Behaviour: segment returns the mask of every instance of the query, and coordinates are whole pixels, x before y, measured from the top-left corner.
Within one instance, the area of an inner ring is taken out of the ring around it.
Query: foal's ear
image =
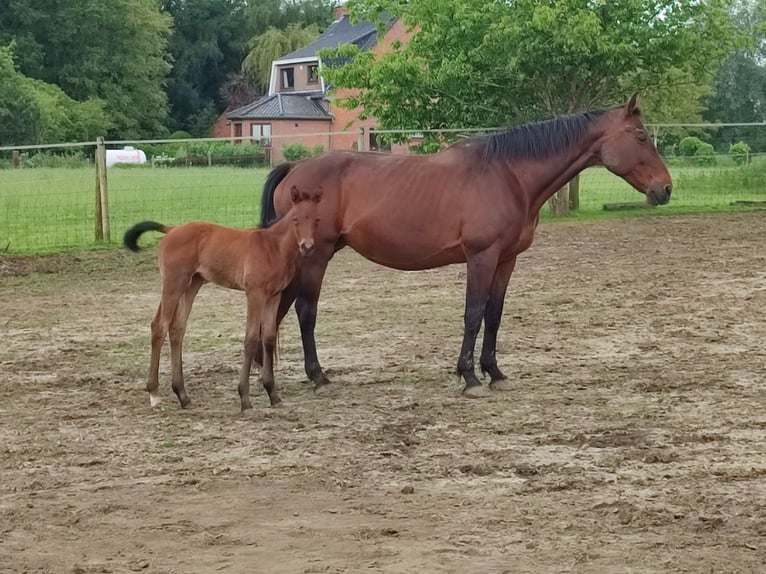
[[[627,105],[627,116],[639,115],[641,113],[640,106],[640,101],[639,92],[635,92]]]
[[[291,189],[291,198],[292,202],[297,203],[300,199],[300,193],[298,189],[294,184]]]

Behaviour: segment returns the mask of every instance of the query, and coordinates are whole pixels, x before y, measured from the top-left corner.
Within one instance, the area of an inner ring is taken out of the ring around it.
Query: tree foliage
[[[71,98],[58,86],[24,76],[15,69],[12,47],[0,47],[0,145],[47,143],[54,143],[66,141],[84,141],[105,133],[110,124],[102,100],[91,98],[81,103]]]
[[[26,76],[57,86],[70,98],[83,102],[95,98],[102,100],[115,134],[127,138],[154,135],[164,132],[167,113],[167,100],[163,84],[170,67],[166,46],[171,24],[170,18],[159,10],[158,0],[58,0],[54,2],[30,2],[26,0],[4,0],[4,9],[0,11],[0,40],[16,42],[19,71]]]
[[[719,70],[712,85],[712,93],[706,102],[706,109],[703,115],[706,120],[714,122],[766,122],[766,0],[736,2],[732,16],[733,25],[748,39],[747,43],[740,47],[729,56]],[[726,127],[714,134],[714,141],[724,152],[729,144],[742,140],[750,142],[754,151],[766,152],[766,132],[761,128],[739,127]]]
[[[268,86],[272,62],[277,59],[306,45],[316,40],[319,35],[319,28],[317,24],[312,24],[306,27],[299,23],[290,23],[283,29],[271,27],[262,34],[252,39],[249,45],[250,50],[242,64],[242,74],[248,82],[264,89]]]
[[[377,116],[384,128],[437,128],[467,126],[488,127],[615,104],[623,101],[632,91],[640,90],[648,110],[666,117],[680,110],[690,117],[699,113],[699,108],[687,105],[690,95],[695,102],[735,40],[727,11],[728,1],[684,2],[649,0],[626,0],[618,2],[603,0],[489,0],[479,3],[468,0],[349,0],[353,15],[370,19],[384,11],[401,17],[410,30],[411,40],[380,59],[346,46],[338,52],[324,52],[325,57],[342,56],[352,61],[343,67],[326,70],[325,75],[335,86],[362,90],[347,100],[348,107],[361,106],[366,114]]]

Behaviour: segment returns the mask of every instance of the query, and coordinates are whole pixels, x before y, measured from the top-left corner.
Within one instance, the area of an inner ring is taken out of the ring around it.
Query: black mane
[[[538,121],[516,126],[499,133],[470,137],[455,145],[461,146],[478,144],[482,150],[484,160],[544,158],[549,157],[573,145],[583,137],[591,125],[609,110],[594,110],[584,113],[567,115],[544,121]]]

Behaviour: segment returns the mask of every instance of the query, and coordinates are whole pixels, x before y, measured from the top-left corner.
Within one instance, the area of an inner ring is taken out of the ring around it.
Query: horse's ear
[[[633,95],[627,105],[627,115],[630,116],[636,115],[641,113],[640,108],[640,100],[639,93],[637,92],[633,94]]]
[[[299,201],[300,197],[300,193],[298,189],[294,184],[291,189],[291,201],[295,203]]]

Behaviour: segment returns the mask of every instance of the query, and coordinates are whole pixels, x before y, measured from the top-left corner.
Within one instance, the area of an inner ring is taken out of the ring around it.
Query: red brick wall
[[[282,146],[288,144],[299,142],[313,150],[314,146],[321,145],[325,151],[330,149],[330,137],[331,125],[330,120],[272,120],[270,121],[243,121],[243,136],[248,136],[252,133],[251,125],[258,124],[270,123],[272,128],[271,161],[273,165],[283,162]],[[228,136],[232,135],[234,131],[230,131]]]

